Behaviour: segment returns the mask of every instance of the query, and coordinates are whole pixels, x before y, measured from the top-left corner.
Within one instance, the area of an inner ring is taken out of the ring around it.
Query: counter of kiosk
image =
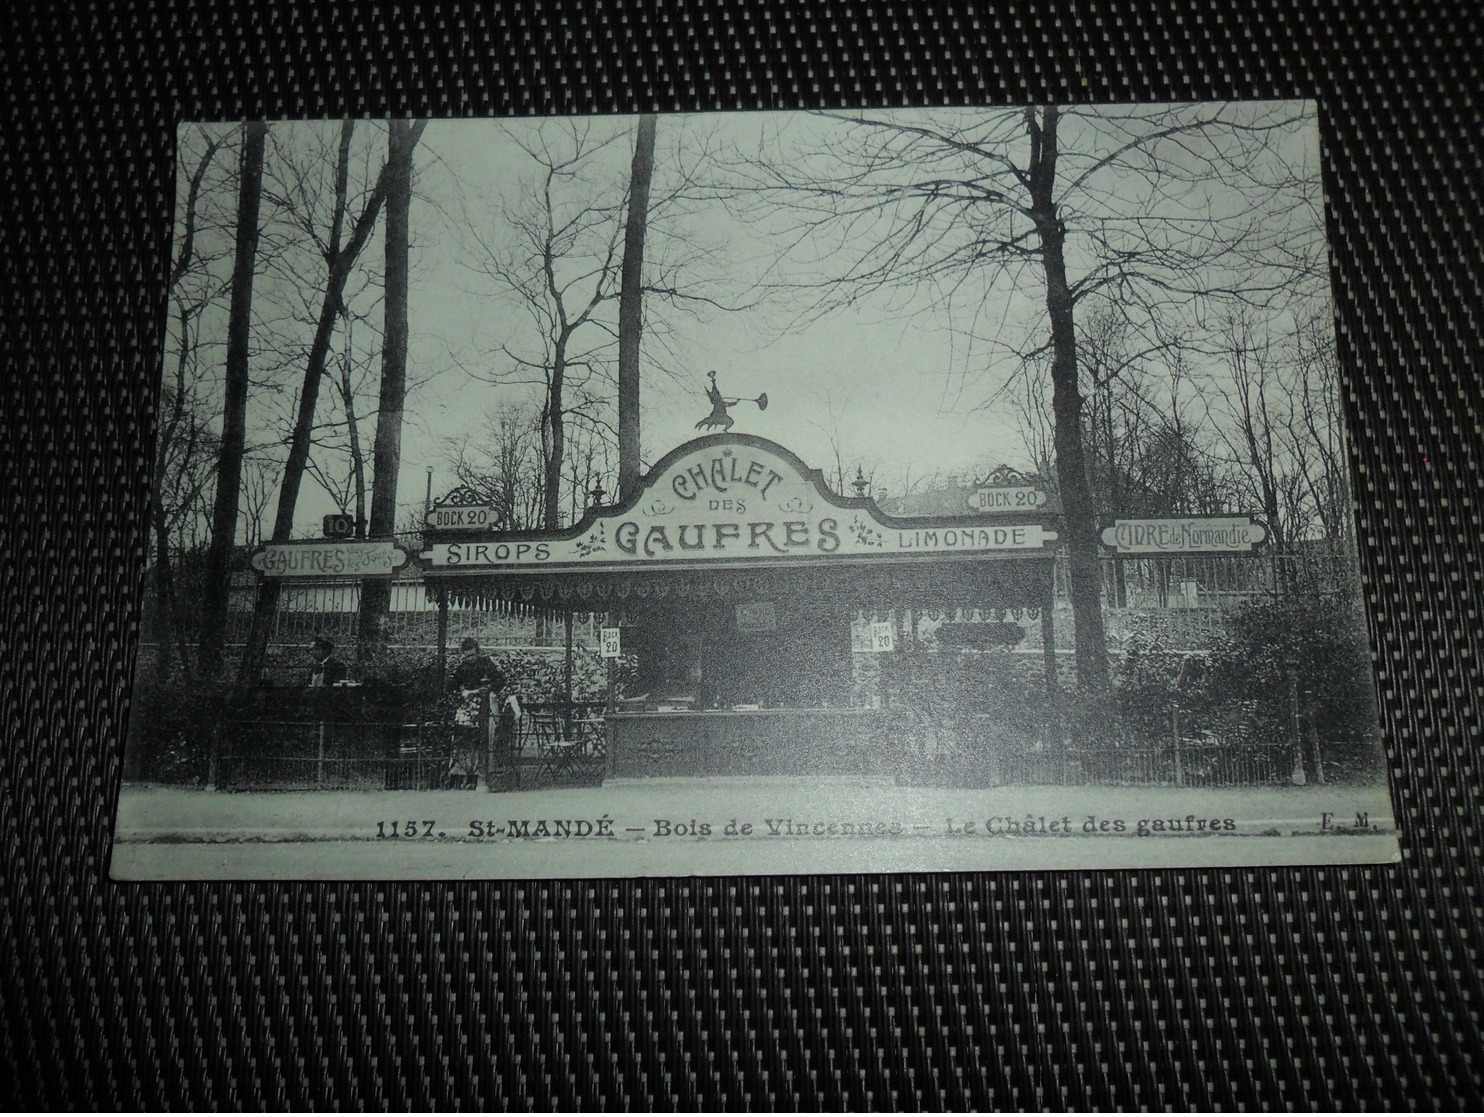
[[[864,775],[891,771],[881,710],[868,708],[763,708],[707,710],[659,710],[612,713],[607,718],[607,779],[627,778],[767,775],[802,776]]]

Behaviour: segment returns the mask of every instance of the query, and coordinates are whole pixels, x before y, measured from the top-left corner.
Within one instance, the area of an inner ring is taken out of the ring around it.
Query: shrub
[[[197,679],[176,668],[162,677],[154,674],[137,682],[131,707],[128,732],[131,770],[138,779],[182,784],[203,784],[206,778],[212,737],[217,729],[229,694],[224,684]]]
[[[1370,652],[1358,599],[1314,594],[1248,603],[1228,620],[1228,636],[1212,658],[1209,693],[1225,709],[1239,708],[1256,738],[1275,742],[1292,737],[1291,669],[1296,675],[1300,721],[1306,735],[1312,732],[1322,744],[1327,776],[1340,779],[1374,778],[1379,769],[1378,717]]]

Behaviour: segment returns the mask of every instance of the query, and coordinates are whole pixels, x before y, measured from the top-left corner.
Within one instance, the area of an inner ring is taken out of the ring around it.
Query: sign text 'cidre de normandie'
[[[1266,528],[1245,516],[1118,520],[1102,532],[1103,543],[1122,554],[1240,553],[1249,552],[1266,537]]]
[[[873,507],[829,493],[815,472],[802,468],[790,454],[759,439],[717,436],[699,441],[651,474],[642,493],[632,505],[598,516],[561,537],[546,533],[439,542],[426,548],[422,557],[433,568],[537,567],[542,569],[604,567],[631,563],[693,565],[719,561],[752,564],[803,562],[819,559],[967,555],[1050,555],[1057,535],[1039,522],[966,515],[960,520],[938,519],[919,527],[886,520]]]

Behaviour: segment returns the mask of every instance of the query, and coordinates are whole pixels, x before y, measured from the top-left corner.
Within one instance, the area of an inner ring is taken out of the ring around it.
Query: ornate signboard
[[[253,552],[250,562],[253,568],[266,577],[290,579],[348,578],[367,576],[390,576],[404,564],[410,557],[391,540],[363,540],[359,541],[295,541],[265,544]]]
[[[497,525],[493,509],[486,505],[472,505],[470,506],[443,506],[430,509],[426,519],[426,525],[430,528],[447,531],[490,531]]]
[[[1006,466],[1000,466],[976,485],[967,500],[969,507],[981,513],[1025,512],[1045,506],[1049,500],[1047,492],[1036,483],[1037,479]]]
[[[1197,553],[1246,553],[1266,537],[1266,529],[1245,516],[1117,520],[1102,532],[1102,542],[1120,554],[1155,555]]]
[[[1009,487],[982,487],[975,490],[968,498],[969,506],[981,512],[1017,512],[1037,508],[1047,503],[1047,494],[1040,489],[1026,486]]]
[[[488,532],[493,530],[499,525],[495,510],[482,500],[476,492],[466,486],[460,486],[449,493],[440,501],[428,510],[425,521],[428,528],[440,531]]]
[[[493,533],[486,539],[434,541],[422,554],[430,566],[442,573],[510,568],[550,570],[610,568],[614,566],[791,565],[834,560],[865,561],[922,557],[1049,557],[1058,535],[1038,517],[987,522],[976,517],[903,520],[885,516],[869,498],[846,498],[830,491],[817,470],[810,470],[784,447],[746,435],[713,435],[685,444],[657,465],[636,498],[616,508],[600,510],[566,532]]]

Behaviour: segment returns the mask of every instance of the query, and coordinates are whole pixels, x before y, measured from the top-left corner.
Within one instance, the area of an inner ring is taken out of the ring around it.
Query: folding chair
[[[606,754],[605,720],[600,716],[580,718],[576,725],[576,734],[582,753],[595,758],[603,758]]]
[[[527,734],[527,739],[536,745],[538,753],[547,745],[561,738],[562,730],[560,718],[554,711],[547,709],[531,709],[528,713],[529,718]]]
[[[581,750],[581,742],[568,740],[552,739],[538,743],[538,753],[541,758],[540,774],[555,779],[568,775],[576,775],[576,762]]]

